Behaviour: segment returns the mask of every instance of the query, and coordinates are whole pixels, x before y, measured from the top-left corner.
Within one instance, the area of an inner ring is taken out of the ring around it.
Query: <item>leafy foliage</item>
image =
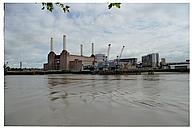
[[[52,4],[54,3],[42,3],[42,10],[46,9],[51,12],[52,12],[54,8],[54,4],[62,9],[64,13],[69,12],[70,6],[66,5],[62,3],[57,2],[57,3]],[[108,9],[112,9],[110,8],[114,7],[120,8],[121,3],[111,3],[108,5]]]
[[[52,3],[42,3],[42,7],[43,5],[42,10],[46,9],[51,12],[52,12],[54,8],[54,4]],[[62,3],[57,3],[59,2],[55,3],[55,5],[59,6],[63,11],[64,13],[69,12],[69,8],[71,7]]]
[[[109,10],[110,9],[113,7],[121,8],[120,7],[121,3],[110,3],[108,6]]]

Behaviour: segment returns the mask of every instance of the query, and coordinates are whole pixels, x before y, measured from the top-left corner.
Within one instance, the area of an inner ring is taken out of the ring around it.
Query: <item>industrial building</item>
[[[136,65],[137,63],[137,58],[122,58],[124,59],[119,59],[119,63],[122,64],[120,63],[125,64]]]
[[[111,44],[108,44],[108,48],[107,55],[106,57],[105,54],[97,54],[95,55],[96,65],[95,64],[96,68],[95,67],[96,71],[102,71],[111,70],[109,71],[116,70],[121,70],[136,69],[137,59],[138,58],[125,58],[121,59],[122,54],[125,47],[126,46],[123,46],[119,55],[118,57],[117,55],[117,59],[111,60],[109,60],[109,56],[110,48]]]
[[[168,68],[171,69],[190,69],[190,64],[189,60],[186,60],[186,62],[182,62],[172,63],[167,63]]]
[[[123,70],[133,69],[136,69],[137,63],[137,58],[123,58],[125,59],[120,59],[119,62],[120,65],[123,65],[123,68],[122,66]]]
[[[83,45],[81,45],[81,55],[73,55],[69,53],[66,49],[66,35],[63,35],[63,49],[60,55],[56,55],[53,50],[53,38],[51,38],[50,53],[49,51],[48,58],[48,63],[45,63],[44,66],[44,70],[56,70],[73,71],[82,71],[86,69],[88,68],[86,67],[93,67],[95,62],[95,57],[93,51],[94,53],[94,45],[92,42],[92,52],[91,56],[83,56]]]
[[[104,54],[95,54],[95,59],[97,63],[103,62],[107,61],[106,55]]]
[[[151,53],[153,54],[149,54],[145,56],[142,56],[142,67],[157,68],[159,67],[159,54],[157,53]]]
[[[96,64],[95,62],[96,70],[103,70],[103,68],[107,60],[106,55],[104,54],[95,54],[95,60]]]
[[[165,58],[161,58],[161,62],[160,63],[161,65],[165,65],[166,63],[166,62]]]
[[[161,58],[160,67],[158,68],[163,69],[169,69],[169,67],[167,63],[166,64],[166,59],[165,58]]]

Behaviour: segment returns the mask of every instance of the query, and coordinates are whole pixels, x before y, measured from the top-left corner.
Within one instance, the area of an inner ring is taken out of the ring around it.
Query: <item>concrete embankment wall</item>
[[[75,72],[69,71],[56,70],[48,71],[8,71],[3,73],[6,75],[37,75],[54,74],[92,74],[109,75],[114,75],[123,74],[121,75],[130,74],[139,75],[145,73],[146,75],[146,73],[150,74],[154,74],[154,72],[163,72],[161,73],[166,72],[185,72],[189,73],[191,71],[188,69],[156,69],[152,70],[137,70],[121,71],[99,71],[95,72],[91,71],[79,71]]]

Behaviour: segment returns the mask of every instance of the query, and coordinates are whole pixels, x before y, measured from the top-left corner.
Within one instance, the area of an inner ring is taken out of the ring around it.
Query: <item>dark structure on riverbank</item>
[[[3,73],[6,75],[38,75],[55,74],[88,74],[97,75],[95,74],[104,75],[130,75],[128,74],[135,75],[139,75],[143,73],[152,74],[156,73],[157,72],[176,72],[174,73],[178,72],[182,73],[183,72],[189,73],[191,71],[188,69],[130,69],[132,70],[122,71],[62,71],[58,70],[57,72],[57,70],[51,71],[35,70],[27,71],[7,71]]]

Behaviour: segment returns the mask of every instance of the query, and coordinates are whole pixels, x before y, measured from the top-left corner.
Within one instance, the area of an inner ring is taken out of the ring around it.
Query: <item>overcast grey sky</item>
[[[5,62],[9,61],[9,66],[14,67],[19,67],[19,62],[23,61],[23,67],[43,67],[43,63],[47,63],[47,55],[50,49],[50,38],[53,37],[54,47],[55,53],[59,54],[62,50],[62,35],[66,33],[67,49],[71,54],[80,54],[80,44],[84,44],[83,53],[88,56],[91,55],[91,42],[95,43],[95,53],[107,53],[107,47],[108,43],[111,43],[110,59],[114,59],[120,52],[123,45],[126,45],[122,57],[122,58],[137,57],[140,61],[142,56],[151,53],[156,52],[160,54],[160,58],[163,57],[169,62],[184,61],[189,58],[189,4],[127,4],[123,3],[120,9],[114,8],[110,10],[107,8],[107,4],[68,4],[70,7],[70,13],[63,13],[60,8],[55,8],[53,12],[43,11],[40,9],[42,8],[41,4],[5,4]]]

